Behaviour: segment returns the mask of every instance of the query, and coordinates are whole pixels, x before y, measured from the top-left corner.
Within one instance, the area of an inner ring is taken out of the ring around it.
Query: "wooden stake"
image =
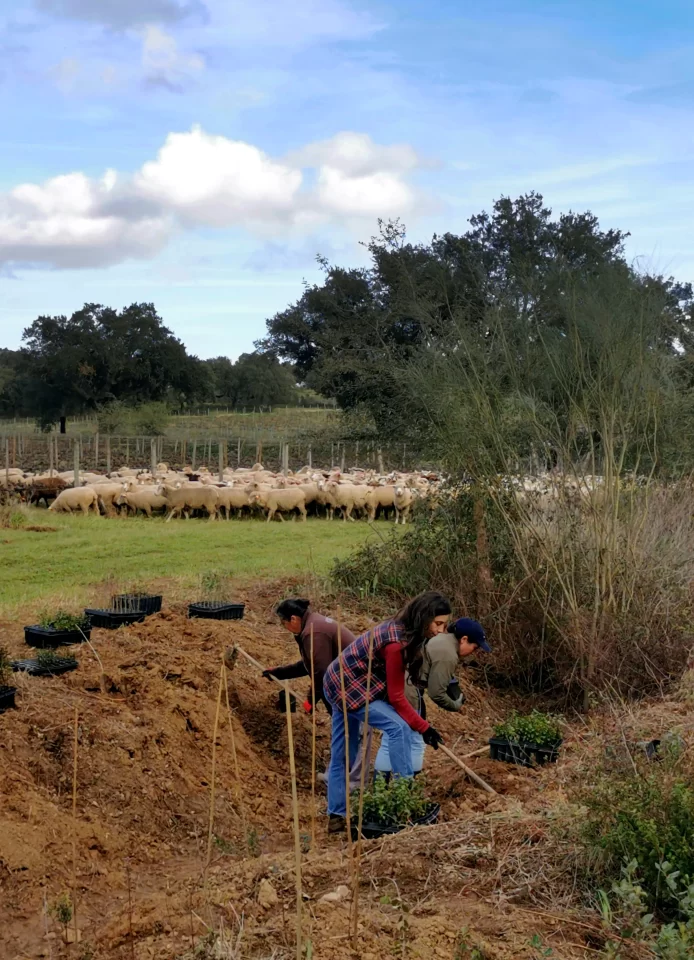
[[[296,954],[297,960],[302,960],[303,948],[302,925],[302,902],[301,853],[300,833],[294,747],[291,713],[289,706],[289,700],[290,694],[288,684],[284,682],[289,752],[290,771],[291,777],[295,856],[295,874],[297,907],[296,930]]]
[[[311,623],[310,630],[310,663],[311,677],[312,711],[312,762],[311,769],[312,773],[311,788],[311,798],[312,820],[311,828],[312,848],[314,850],[316,843],[316,800],[315,795],[316,773],[316,697],[314,663],[314,627]]]
[[[248,822],[241,778],[239,769],[232,718],[232,713],[230,705],[226,670],[224,670],[224,681],[226,701],[231,741],[232,753],[238,798],[245,844],[249,855],[251,852],[248,831]]]
[[[368,720],[373,657],[373,631],[369,631],[369,653],[366,692],[365,712],[363,730],[362,760],[359,793],[357,846],[356,851],[352,898],[352,937],[354,950],[357,946],[358,925],[360,865],[361,857],[364,790],[364,785],[366,770],[368,763]]]
[[[73,761],[72,796],[72,818],[73,822],[72,839],[72,879],[73,919],[75,944],[79,943],[78,934],[77,907],[77,776],[78,754],[78,708],[75,704],[74,721]]]
[[[208,835],[207,854],[205,868],[205,879],[206,879],[212,853],[213,832],[215,805],[216,752],[217,736],[220,710],[225,669],[223,662],[220,671],[220,677],[213,733],[212,754],[211,782],[210,787],[210,806]]]
[[[346,827],[347,833],[348,855],[350,866],[350,872],[353,888],[354,882],[354,868],[351,826],[350,768],[348,715],[345,688],[344,673],[344,666],[342,652],[338,656],[344,729],[345,741],[345,768],[346,790]],[[341,617],[338,617],[337,632],[338,650],[342,651],[341,635]]]

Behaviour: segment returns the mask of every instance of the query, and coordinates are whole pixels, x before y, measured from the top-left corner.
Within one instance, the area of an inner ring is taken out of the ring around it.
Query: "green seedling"
[[[363,820],[388,825],[405,825],[409,822],[425,815],[431,802],[425,797],[423,781],[412,778],[394,778],[388,784],[382,775],[378,775],[372,785],[364,791],[363,802]],[[359,792],[353,795],[353,810],[358,810]]]
[[[561,725],[557,718],[533,709],[530,715],[521,715],[515,712],[504,722],[496,725],[494,729],[495,736],[506,739],[515,743],[531,743],[539,746],[550,747],[558,745],[562,739]]]
[[[87,617],[82,614],[72,614],[64,610],[60,609],[53,614],[46,612],[42,613],[39,619],[39,625],[45,629],[52,629],[63,631],[86,630],[89,626],[89,621]]]

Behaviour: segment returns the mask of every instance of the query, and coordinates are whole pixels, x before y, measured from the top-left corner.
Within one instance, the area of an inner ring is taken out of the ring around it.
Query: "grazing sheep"
[[[152,486],[143,486],[137,489],[127,490],[122,489],[120,493],[114,501],[115,506],[125,506],[128,513],[132,510],[134,515],[139,511],[143,511],[150,519],[153,510],[166,510],[169,503],[166,497],[158,493],[156,488]]]
[[[243,509],[252,507],[251,494],[245,489],[241,487],[217,487],[218,499],[218,508],[220,512],[224,512],[227,520],[229,519],[232,510],[236,510],[239,517]]]
[[[218,504],[218,490],[213,486],[206,485],[194,486],[190,484],[185,484],[179,487],[175,487],[168,484],[163,484],[157,489],[167,499],[167,506],[170,512],[166,519],[166,523],[170,521],[174,515],[179,516],[183,513],[188,517],[193,510],[205,510],[208,514],[211,521],[216,519]]]
[[[283,489],[258,489],[250,494],[251,502],[257,504],[267,511],[267,522],[271,521],[277,512],[283,521],[282,512],[298,511],[304,522],[307,517],[304,492],[296,487]]]
[[[91,487],[64,488],[60,493],[48,509],[55,512],[63,512],[72,513],[79,510],[84,514],[88,514],[91,509],[98,515],[99,511],[98,499],[96,491]]]
[[[395,510],[395,487],[391,485],[371,487],[367,497],[366,506],[368,518],[372,523],[376,519],[379,509],[383,510],[384,514],[389,510],[393,510],[397,520],[397,513]]]
[[[352,510],[366,510],[368,499],[371,488],[366,485],[340,484],[334,481],[330,481],[326,485],[325,489],[334,509],[341,509],[344,521],[349,520],[354,521]]]

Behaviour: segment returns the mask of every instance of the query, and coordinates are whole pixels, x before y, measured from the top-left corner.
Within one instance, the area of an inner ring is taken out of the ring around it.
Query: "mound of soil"
[[[295,640],[279,627],[271,607],[282,591],[270,583],[238,597],[248,605],[244,621],[188,620],[183,606],[114,632],[93,630],[92,644],[79,647],[80,669],[52,680],[17,675],[19,710],[0,716],[0,901],[4,915],[0,930],[0,957],[61,957],[63,933],[50,914],[50,906],[62,892],[76,890],[78,928],[89,957],[171,958],[183,956],[211,930],[242,931],[243,951],[228,956],[282,956],[292,954],[294,896],[292,812],[285,715],[276,711],[277,689],[241,658],[226,675],[231,709],[229,716],[221,676],[224,649],[235,642],[267,666],[297,660]],[[473,787],[448,759],[429,750],[426,769],[433,797],[442,803],[443,824],[365,845],[361,955],[367,959],[397,948],[404,936],[422,958],[453,957],[458,929],[473,926],[491,958],[532,956],[522,945],[539,926],[518,916],[514,945],[505,943],[511,932],[509,916],[486,923],[489,908],[478,900],[467,869],[436,852],[450,824],[490,815],[553,786],[558,771],[512,768],[483,759],[468,761],[502,795],[494,799]],[[293,720],[307,911],[306,922],[316,957],[349,957],[347,902],[320,902],[323,895],[350,881],[350,868],[343,839],[328,838],[321,787],[315,846],[311,839],[311,723],[298,711]],[[469,711],[461,718],[436,712],[435,723],[460,757],[484,743],[501,706],[466,678]],[[329,719],[321,707],[316,720],[318,770],[324,769],[329,755]],[[0,623],[0,640],[15,657],[24,652],[20,623]],[[214,824],[210,833],[213,744],[216,723]],[[72,819],[74,738],[77,742],[76,821]],[[355,632],[369,625],[362,615],[345,618]],[[271,903],[258,902],[263,880],[273,888]],[[292,682],[300,694],[307,690],[308,679]]]

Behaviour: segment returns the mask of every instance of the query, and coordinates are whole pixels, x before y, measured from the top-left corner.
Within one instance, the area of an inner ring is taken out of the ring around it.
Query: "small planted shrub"
[[[378,774],[372,785],[364,791],[363,806],[363,821],[388,826],[402,826],[425,817],[433,805],[425,795],[423,782],[414,778],[400,777],[394,778],[387,782],[384,776]],[[357,791],[353,799],[353,811],[358,809],[359,795]]]
[[[77,659],[62,650],[42,649],[37,652],[36,660],[40,668],[44,670],[50,670],[57,667],[62,666],[67,663],[72,663],[77,664]]]
[[[8,653],[4,647],[0,647],[0,712],[15,706],[15,700],[16,688],[10,685],[10,679],[12,675],[12,665]]]
[[[519,744],[531,744],[544,747],[557,747],[562,741],[562,729],[556,717],[534,710],[528,715],[521,715],[515,712],[505,721],[495,726],[494,731],[495,737]]]

